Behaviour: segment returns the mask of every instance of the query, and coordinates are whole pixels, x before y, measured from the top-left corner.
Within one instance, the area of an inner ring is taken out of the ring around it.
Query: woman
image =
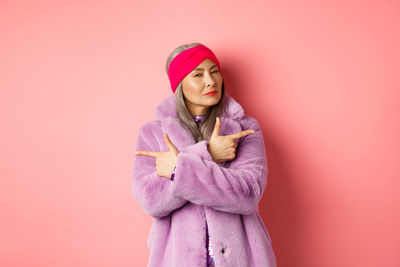
[[[151,252],[148,266],[183,266],[218,266],[263,266],[268,267],[277,266],[269,234],[258,212],[258,205],[267,184],[267,163],[263,136],[257,120],[245,114],[241,105],[225,92],[220,63],[210,49],[199,43],[179,46],[168,57],[166,68],[173,93],[156,106],[155,113],[157,119],[144,124],[139,131],[136,149],[136,156],[133,171],[132,187],[133,193],[145,212],[154,218],[150,231],[147,244]]]

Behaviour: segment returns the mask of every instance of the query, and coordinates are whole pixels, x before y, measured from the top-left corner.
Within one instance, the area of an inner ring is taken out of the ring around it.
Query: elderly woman
[[[238,266],[273,267],[277,265],[269,234],[258,212],[258,204],[266,187],[268,170],[263,135],[257,120],[245,114],[241,105],[225,92],[220,63],[213,52],[200,42],[177,47],[168,57],[166,67],[173,94],[167,97],[155,107],[156,120],[149,121],[140,128],[135,152],[136,156],[133,168],[132,186],[133,194],[145,212],[154,218],[150,231],[147,244],[150,250],[149,267],[159,267]]]

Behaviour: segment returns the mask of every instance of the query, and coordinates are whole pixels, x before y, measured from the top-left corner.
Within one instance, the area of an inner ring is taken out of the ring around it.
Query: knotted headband
[[[185,76],[191,72],[206,58],[213,60],[218,66],[220,73],[221,71],[220,64],[214,53],[210,49],[203,45],[199,45],[194,47],[187,49],[178,54],[171,62],[169,66],[168,73],[172,91],[175,93],[176,88],[181,81]]]

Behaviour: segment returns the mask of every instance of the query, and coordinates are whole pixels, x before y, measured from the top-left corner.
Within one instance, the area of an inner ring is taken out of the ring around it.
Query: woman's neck
[[[186,105],[189,112],[192,116],[198,116],[205,115],[209,107],[207,106],[194,105],[194,104],[187,102],[186,101]]]

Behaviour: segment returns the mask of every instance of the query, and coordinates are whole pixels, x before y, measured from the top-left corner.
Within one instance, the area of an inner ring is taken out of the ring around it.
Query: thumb
[[[215,124],[214,129],[211,136],[219,136],[220,134],[220,132],[221,122],[219,117],[216,117],[216,121]]]

